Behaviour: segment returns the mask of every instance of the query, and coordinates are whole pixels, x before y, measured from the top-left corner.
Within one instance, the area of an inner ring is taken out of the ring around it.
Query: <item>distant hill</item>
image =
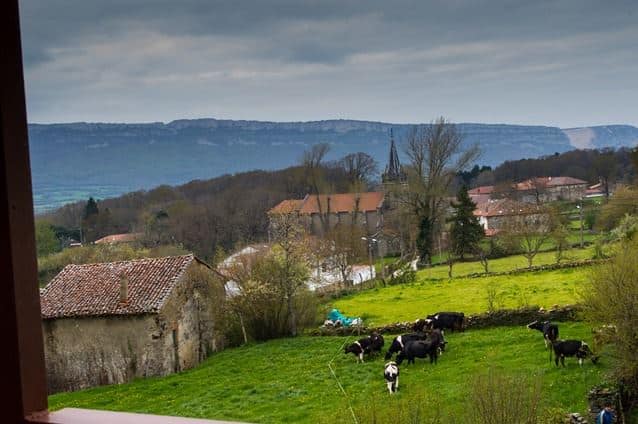
[[[29,124],[29,130],[35,206],[39,212],[91,196],[105,198],[140,189],[147,189],[162,184],[176,184],[254,169],[274,170],[298,163],[301,153],[312,144],[326,142],[332,145],[329,159],[335,159],[352,152],[363,151],[372,155],[383,168],[387,160],[390,128],[393,128],[400,146],[410,125],[348,120],[279,123],[271,122],[198,119],[194,120],[179,120],[168,123],[128,124],[84,123],[56,124]],[[583,129],[562,130],[556,127],[491,124],[458,124],[468,144],[479,143],[482,149],[481,164],[495,165],[507,160],[541,156],[569,150],[576,146],[589,143],[596,147],[607,146],[634,145],[638,139],[638,128],[628,126],[592,127],[593,137]]]

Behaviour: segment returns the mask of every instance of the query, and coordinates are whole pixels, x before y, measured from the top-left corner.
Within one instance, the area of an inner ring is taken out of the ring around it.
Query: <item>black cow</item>
[[[423,358],[430,357],[430,363],[437,363],[439,347],[430,341],[415,340],[407,343],[402,351],[397,356],[396,362],[399,366],[406,359],[408,360],[408,364],[415,363],[415,358]]]
[[[396,392],[398,390],[399,382],[399,369],[398,365],[394,362],[387,362],[384,367],[384,376],[388,389],[391,394]]]
[[[406,343],[411,341],[418,340],[425,340],[427,336],[425,333],[410,333],[406,334],[400,335],[394,338],[385,356],[385,359],[388,360],[392,358],[393,354],[397,353],[402,351]]]
[[[449,329],[453,331],[457,330],[464,331],[465,321],[464,313],[460,312],[439,312],[435,314],[429,315],[423,320],[417,320],[412,328],[416,331],[423,331],[427,329],[437,329],[442,330]]]
[[[370,354],[376,352],[380,352],[384,344],[384,340],[382,336],[374,332],[373,334],[364,338],[358,340],[348,346],[344,347],[344,354],[352,353],[359,358],[362,363],[364,354]]]
[[[437,347],[438,351],[438,355],[442,354],[445,350],[447,342],[444,338],[442,331],[438,329],[435,329],[431,331],[426,340],[430,342]]]
[[[555,357],[554,360],[557,367],[560,361],[563,368],[565,365],[564,361],[565,357],[577,356],[580,367],[588,356],[594,364],[598,361],[598,357],[593,354],[588,345],[584,341],[576,340],[562,340],[560,341],[556,341],[552,343],[552,349]],[[550,352],[550,362],[551,360],[551,350]]]
[[[541,331],[543,334],[544,339],[546,348],[558,339],[559,332],[558,325],[550,322],[551,321],[538,322],[540,321],[535,321],[527,325],[527,329],[533,329]]]

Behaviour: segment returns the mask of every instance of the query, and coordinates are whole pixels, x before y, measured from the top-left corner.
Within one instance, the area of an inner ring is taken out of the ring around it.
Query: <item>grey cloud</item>
[[[527,121],[547,120],[554,112],[543,103],[563,104],[561,119],[574,124],[605,114],[585,113],[583,103],[571,112],[568,99],[595,99],[585,103],[608,112],[614,96],[621,105],[637,92],[635,74],[638,62],[632,45],[638,37],[636,1],[603,2],[591,0],[539,1],[490,0],[382,1],[325,1],[295,0],[235,2],[146,0],[138,1],[22,0],[21,11],[29,113],[31,120],[151,120],[198,116],[221,116],[279,120],[342,117],[419,121],[450,111],[464,119],[487,119]],[[524,102],[514,108],[504,102]]]

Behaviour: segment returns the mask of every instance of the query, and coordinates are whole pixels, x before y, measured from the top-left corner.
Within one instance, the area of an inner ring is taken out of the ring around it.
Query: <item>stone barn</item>
[[[193,367],[219,348],[222,340],[217,328],[220,302],[224,302],[224,289],[209,266],[192,255],[80,265],[67,265],[41,292],[41,308],[49,393],[76,390],[93,386],[126,382],[138,377],[161,376]]]

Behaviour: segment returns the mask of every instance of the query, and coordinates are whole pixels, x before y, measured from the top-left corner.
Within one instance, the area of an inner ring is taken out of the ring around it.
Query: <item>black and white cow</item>
[[[394,338],[385,356],[385,360],[390,360],[394,354],[402,351],[406,343],[411,341],[418,340],[425,340],[427,336],[425,333],[410,333],[406,334],[400,335]]]
[[[538,322],[540,321],[535,321],[527,325],[527,329],[532,329],[539,330],[543,335],[545,343],[546,348],[549,346],[558,339],[559,332],[558,325],[550,322],[551,321]]]
[[[584,341],[576,340],[560,340],[552,343],[552,349],[555,357],[554,360],[557,367],[560,361],[563,368],[565,365],[564,361],[566,357],[570,357],[577,356],[579,365],[582,366],[585,359],[589,357],[594,364],[598,361],[598,357],[594,355],[590,348]],[[551,360],[551,350],[550,352],[550,362]]]
[[[464,312],[439,312],[438,313],[426,316],[426,319],[418,319],[413,326],[413,330],[418,332],[427,330],[428,329],[437,329],[442,330],[449,329],[453,331],[459,330],[464,332],[465,322]]]
[[[349,345],[344,347],[344,354],[352,353],[359,358],[360,362],[364,362],[363,361],[364,354],[370,354],[376,352],[380,352],[384,344],[384,340],[382,336],[374,332],[373,334],[364,338],[360,339]]]
[[[396,362],[392,361],[385,364],[384,369],[384,377],[390,394],[394,393],[398,390],[399,384],[399,368]]]
[[[415,358],[423,358],[430,357],[430,363],[437,363],[438,354],[439,350],[438,346],[430,341],[415,340],[407,343],[402,351],[397,356],[396,362],[399,366],[406,358],[409,364],[415,363]]]

